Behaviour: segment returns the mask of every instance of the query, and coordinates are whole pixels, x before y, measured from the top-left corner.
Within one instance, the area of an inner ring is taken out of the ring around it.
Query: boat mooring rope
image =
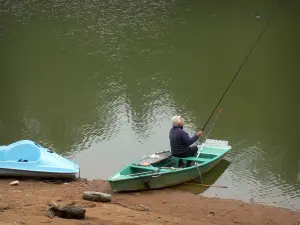
[[[202,150],[204,146],[206,141],[208,138],[213,127],[216,122],[216,119],[217,121],[219,115],[222,111],[222,108],[221,108],[216,116],[215,120],[214,120],[212,125],[208,132],[208,133],[205,138],[205,139],[202,144],[201,149],[198,151],[197,158],[199,157]],[[203,179],[199,168],[198,167],[199,163],[197,162],[196,161],[195,165],[197,168],[199,175],[199,176],[201,180],[201,184],[203,184]]]
[[[196,167],[199,174],[199,176],[201,180],[201,184],[203,184],[203,179],[199,168],[198,167],[198,163],[194,166]]]

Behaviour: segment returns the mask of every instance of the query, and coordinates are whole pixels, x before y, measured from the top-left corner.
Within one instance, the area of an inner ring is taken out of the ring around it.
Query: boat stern
[[[220,156],[222,156],[228,153],[232,148],[228,143],[228,141],[223,140],[211,139],[207,139],[202,145],[198,146],[199,151],[197,152],[199,153],[210,154]]]

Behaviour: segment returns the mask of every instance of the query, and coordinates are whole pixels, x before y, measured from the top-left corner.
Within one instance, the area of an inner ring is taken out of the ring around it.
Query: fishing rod
[[[217,108],[221,102],[227,92],[235,79],[238,75],[243,66],[249,57],[255,47],[261,38],[264,32],[265,32],[271,21],[271,19],[270,19],[258,37],[256,41],[245,58],[241,65],[237,71],[235,75],[232,79],[224,93],[214,109],[210,116],[201,130],[204,131],[204,130],[214,113]]]

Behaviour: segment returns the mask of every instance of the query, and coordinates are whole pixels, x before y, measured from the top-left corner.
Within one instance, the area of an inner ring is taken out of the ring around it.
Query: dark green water
[[[220,106],[224,109],[212,133],[212,138],[228,140],[234,149],[228,156],[231,164],[219,167],[218,172],[207,177],[207,182],[229,186],[225,189],[209,188],[202,195],[238,199],[300,210],[300,153],[297,142],[299,135],[298,128],[300,123],[299,114],[300,32],[300,4],[296,1],[282,1],[279,8],[276,1],[199,0],[101,1],[70,1],[56,0],[43,2],[35,0],[20,1],[2,0],[0,4],[0,73],[1,77],[0,96],[0,143],[7,144],[22,139],[32,139],[73,159],[81,166],[81,175],[90,179],[108,177],[136,158],[156,151],[169,148],[168,133],[171,124],[170,119],[173,115],[180,114],[186,118],[186,128],[190,133],[200,130],[271,15],[273,20],[262,38],[254,50]],[[189,190],[198,194],[197,186]]]

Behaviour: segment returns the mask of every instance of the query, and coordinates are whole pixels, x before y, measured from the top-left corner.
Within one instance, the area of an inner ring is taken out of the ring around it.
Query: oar
[[[159,166],[156,170],[148,171],[137,173],[128,174],[128,176],[135,176],[144,175],[149,173],[153,173],[154,174],[160,171],[161,169],[166,168],[166,166],[172,163],[174,163],[173,159],[172,161],[169,162],[160,167]],[[151,167],[156,168],[156,167],[151,166]]]
[[[215,185],[201,184],[187,183],[190,184],[201,186],[210,187],[223,188],[229,188],[226,186],[221,186]]]
[[[200,184],[195,184],[201,186],[211,187],[224,188],[229,188],[226,186],[222,186],[214,185]]]

